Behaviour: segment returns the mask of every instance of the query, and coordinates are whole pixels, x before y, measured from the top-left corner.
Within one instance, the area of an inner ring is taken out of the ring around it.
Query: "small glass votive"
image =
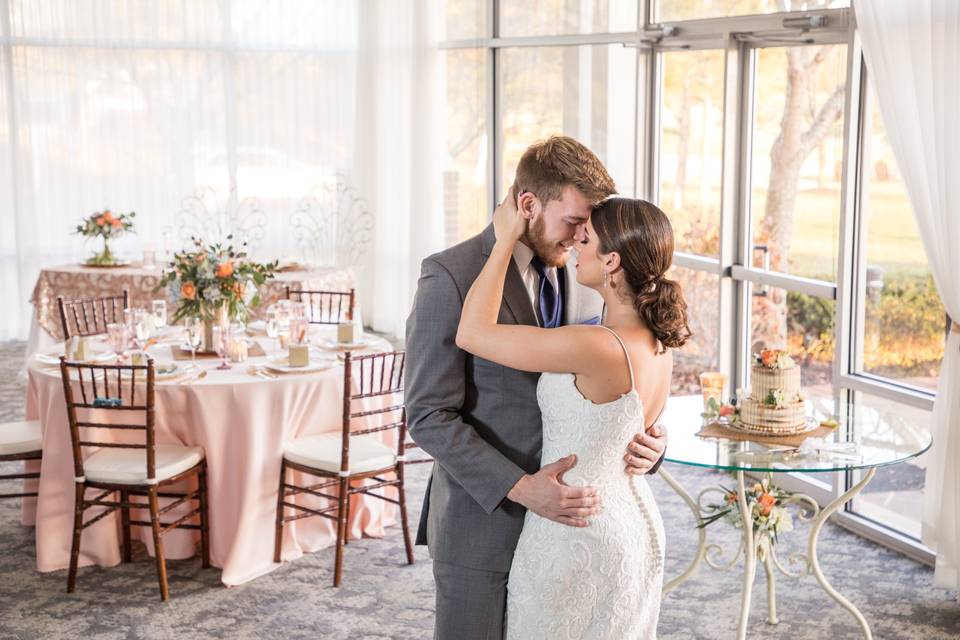
[[[724,396],[723,392],[726,381],[726,375],[720,372],[702,372],[699,377],[703,396],[703,404],[705,411],[708,407],[710,399],[715,399],[718,405],[722,405]]]
[[[237,363],[245,361],[248,357],[248,343],[245,339],[230,338],[228,342],[228,348],[229,356],[231,361]]]

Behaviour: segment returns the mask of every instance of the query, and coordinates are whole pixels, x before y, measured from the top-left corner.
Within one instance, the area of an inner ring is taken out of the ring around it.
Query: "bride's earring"
[[[602,283],[603,288],[607,288],[609,284],[609,281],[610,277],[609,272],[604,272],[603,281],[603,285]]]

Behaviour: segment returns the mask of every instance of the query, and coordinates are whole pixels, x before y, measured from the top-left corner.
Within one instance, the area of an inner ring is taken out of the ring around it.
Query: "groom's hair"
[[[532,192],[545,205],[551,200],[559,200],[564,186],[571,185],[578,189],[595,206],[616,191],[615,183],[598,157],[584,145],[571,137],[556,135],[532,144],[523,154],[516,168],[515,188],[518,194],[524,191]]]

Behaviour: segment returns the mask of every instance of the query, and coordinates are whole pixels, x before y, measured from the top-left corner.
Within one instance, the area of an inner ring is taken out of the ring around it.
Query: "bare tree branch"
[[[829,99],[825,102],[813,123],[803,135],[803,148],[802,153],[803,157],[810,153],[824,138],[833,124],[843,112],[845,89],[845,83],[836,87]]]

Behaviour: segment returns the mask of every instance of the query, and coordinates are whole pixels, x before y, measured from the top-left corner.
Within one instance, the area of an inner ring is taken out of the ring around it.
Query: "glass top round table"
[[[703,401],[700,395],[671,397],[659,421],[667,430],[669,440],[664,461],[693,466],[734,471],[793,472],[815,473],[875,468],[900,463],[923,454],[932,445],[929,432],[900,422],[894,423],[867,406],[854,405],[851,412],[853,419],[840,418],[838,427],[822,438],[807,438],[801,447],[784,444],[773,444],[697,435],[706,425],[702,417]],[[819,420],[831,417],[832,401],[826,402],[815,400],[807,400],[807,415]]]

